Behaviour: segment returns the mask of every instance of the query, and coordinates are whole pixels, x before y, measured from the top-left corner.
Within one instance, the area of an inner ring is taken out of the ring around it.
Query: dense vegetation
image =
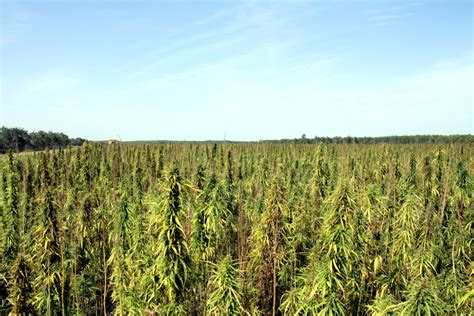
[[[454,144],[452,143],[461,144],[474,144],[474,135],[469,134],[463,135],[421,135],[391,136],[369,137],[353,137],[349,136],[345,137],[322,137],[316,136],[313,138],[308,138],[304,133],[300,138],[292,139],[270,140],[263,142],[270,143],[292,143],[315,144],[323,143],[326,144]]]
[[[0,153],[5,153],[10,150],[11,151],[20,152],[26,150],[42,150],[48,148],[56,148],[70,146],[81,146],[85,139],[77,138],[71,139],[63,133],[47,132],[43,131],[29,132],[21,128],[10,128],[2,127],[0,130]]]
[[[368,137],[354,137],[350,136],[344,137],[337,136],[333,137],[324,137],[316,136],[313,138],[308,138],[304,133],[300,138],[284,139],[260,140],[259,143],[274,144],[357,144],[474,144],[474,135],[470,134],[462,135],[422,135],[390,136]],[[125,143],[138,144],[165,144],[173,142],[174,143],[191,143],[195,144],[200,143],[219,143],[217,144],[231,143],[236,144],[253,143],[255,142],[235,141],[223,140],[219,141],[214,140],[210,140],[202,142],[196,141],[185,141],[150,140],[146,141],[131,141]]]
[[[474,310],[472,228],[474,218],[473,199],[473,145],[365,145],[225,144],[111,145],[86,143],[81,147],[38,152],[27,155],[1,155],[0,199],[1,213],[0,314],[39,314],[43,315],[138,314],[243,315],[247,314],[284,315],[382,315],[391,314],[418,315],[467,314]]]

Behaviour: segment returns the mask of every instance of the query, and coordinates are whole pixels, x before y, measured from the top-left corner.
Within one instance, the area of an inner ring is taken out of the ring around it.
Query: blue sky
[[[194,140],[221,139],[251,140],[318,136],[367,136],[421,134],[474,134],[474,90],[473,1],[199,1],[31,1],[25,2],[0,0],[1,98],[0,125],[21,127],[31,130],[51,130],[91,139],[120,138],[124,140],[153,139]]]

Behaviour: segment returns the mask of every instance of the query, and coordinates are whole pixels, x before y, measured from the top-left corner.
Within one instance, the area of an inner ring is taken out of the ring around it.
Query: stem
[[[104,283],[103,302],[103,308],[104,316],[107,316],[107,263],[106,258],[105,243],[105,239],[104,242],[102,249],[103,256],[104,272]]]
[[[276,261],[277,260],[273,259],[273,298],[272,315],[275,316],[276,314],[276,292],[277,286],[276,269]]]

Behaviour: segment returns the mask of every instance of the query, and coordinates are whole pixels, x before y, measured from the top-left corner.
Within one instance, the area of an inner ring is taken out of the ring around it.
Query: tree
[[[0,153],[4,153],[9,150],[16,151],[22,151],[26,148],[29,143],[29,136],[26,130],[19,128],[10,128],[2,127],[0,130]]]

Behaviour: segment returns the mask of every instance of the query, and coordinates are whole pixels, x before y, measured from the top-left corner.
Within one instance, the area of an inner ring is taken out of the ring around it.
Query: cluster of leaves
[[[85,144],[80,147],[18,155],[9,153],[0,157],[0,314],[87,315],[91,314],[268,315],[387,315],[392,314],[415,315],[467,314],[474,309],[474,271],[472,246],[474,145],[367,145],[231,144]]]

